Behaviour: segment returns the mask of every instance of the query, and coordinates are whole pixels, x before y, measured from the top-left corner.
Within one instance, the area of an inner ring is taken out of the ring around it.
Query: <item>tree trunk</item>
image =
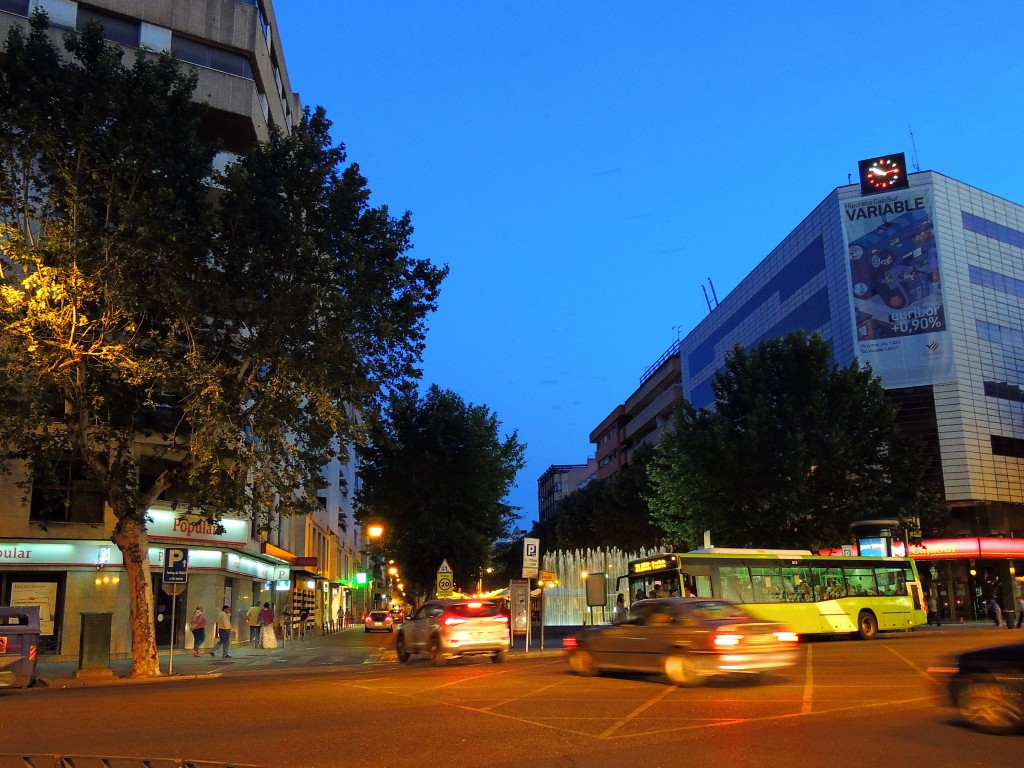
[[[153,677],[161,675],[155,636],[154,611],[152,584],[148,555],[149,541],[143,518],[131,513],[123,517],[119,517],[111,539],[121,551],[129,585],[129,617],[132,640],[132,666],[129,678]]]

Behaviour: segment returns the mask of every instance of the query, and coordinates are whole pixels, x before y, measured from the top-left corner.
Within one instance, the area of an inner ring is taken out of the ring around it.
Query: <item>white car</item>
[[[510,643],[508,616],[494,602],[466,599],[428,601],[402,623],[396,641],[397,656],[400,662],[407,662],[413,653],[427,654],[435,666],[441,665],[449,658],[471,655],[489,655],[496,664],[502,662]]]

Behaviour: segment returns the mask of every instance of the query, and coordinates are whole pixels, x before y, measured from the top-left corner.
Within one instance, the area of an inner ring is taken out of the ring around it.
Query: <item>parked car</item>
[[[446,659],[460,656],[489,655],[496,664],[501,662],[509,645],[509,619],[494,602],[466,599],[427,601],[412,615],[403,622],[396,639],[396,648],[399,661],[405,663],[413,653],[427,654],[435,666],[444,664]]]
[[[799,654],[797,636],[781,625],[755,618],[730,602],[715,599],[693,598],[660,598],[637,601],[631,606],[625,623],[587,628],[563,641],[571,671],[581,675],[590,675],[609,670],[665,675],[672,684],[696,687],[712,676],[750,674],[783,669],[796,664]]]
[[[950,665],[928,670],[945,685],[948,700],[967,724],[983,732],[997,734],[1011,734],[1024,732],[1024,643],[1014,643],[965,652],[956,657]]]
[[[393,632],[394,628],[394,622],[390,614],[386,611],[381,610],[379,611],[375,610],[368,613],[365,618],[364,623],[364,632],[379,631]]]

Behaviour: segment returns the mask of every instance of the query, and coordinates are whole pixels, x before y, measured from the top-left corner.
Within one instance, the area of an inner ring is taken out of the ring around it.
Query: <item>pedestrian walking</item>
[[[270,650],[275,649],[277,644],[274,626],[274,614],[269,602],[265,602],[259,613],[258,621],[260,628],[260,647]]]
[[[200,656],[200,650],[205,641],[205,632],[206,618],[201,605],[195,608],[195,610],[189,620],[189,628],[193,635],[194,644],[193,655],[197,657]]]
[[[1002,611],[997,599],[994,595],[989,599],[988,610],[989,617],[993,620],[995,627],[1000,627],[1002,622]]]
[[[937,598],[933,595],[929,595],[926,602],[927,608],[927,625],[931,626],[934,620],[935,626],[941,626],[938,608],[938,603]]]
[[[246,616],[246,622],[249,628],[249,641],[252,647],[256,648],[259,647],[260,635],[259,616],[262,609],[258,601],[254,601],[252,605],[248,610]]]
[[[231,614],[232,610],[229,605],[224,605],[216,620],[216,627],[218,635],[217,641],[209,653],[214,657],[218,647],[222,647],[222,658],[231,658],[229,653],[231,638]]]
[[[618,624],[626,623],[628,616],[628,612],[625,605],[623,593],[618,593],[616,603],[613,614],[613,623]]]

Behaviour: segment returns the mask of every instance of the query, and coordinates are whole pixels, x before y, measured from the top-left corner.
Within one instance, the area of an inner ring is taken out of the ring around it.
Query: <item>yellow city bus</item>
[[[905,558],[816,556],[807,551],[710,548],[682,554],[665,554],[629,562],[627,575],[630,600],[664,596],[712,597],[735,602],[757,618],[782,623],[799,635],[854,633],[865,639],[873,639],[879,631],[909,630],[926,622],[921,587],[914,561]]]

